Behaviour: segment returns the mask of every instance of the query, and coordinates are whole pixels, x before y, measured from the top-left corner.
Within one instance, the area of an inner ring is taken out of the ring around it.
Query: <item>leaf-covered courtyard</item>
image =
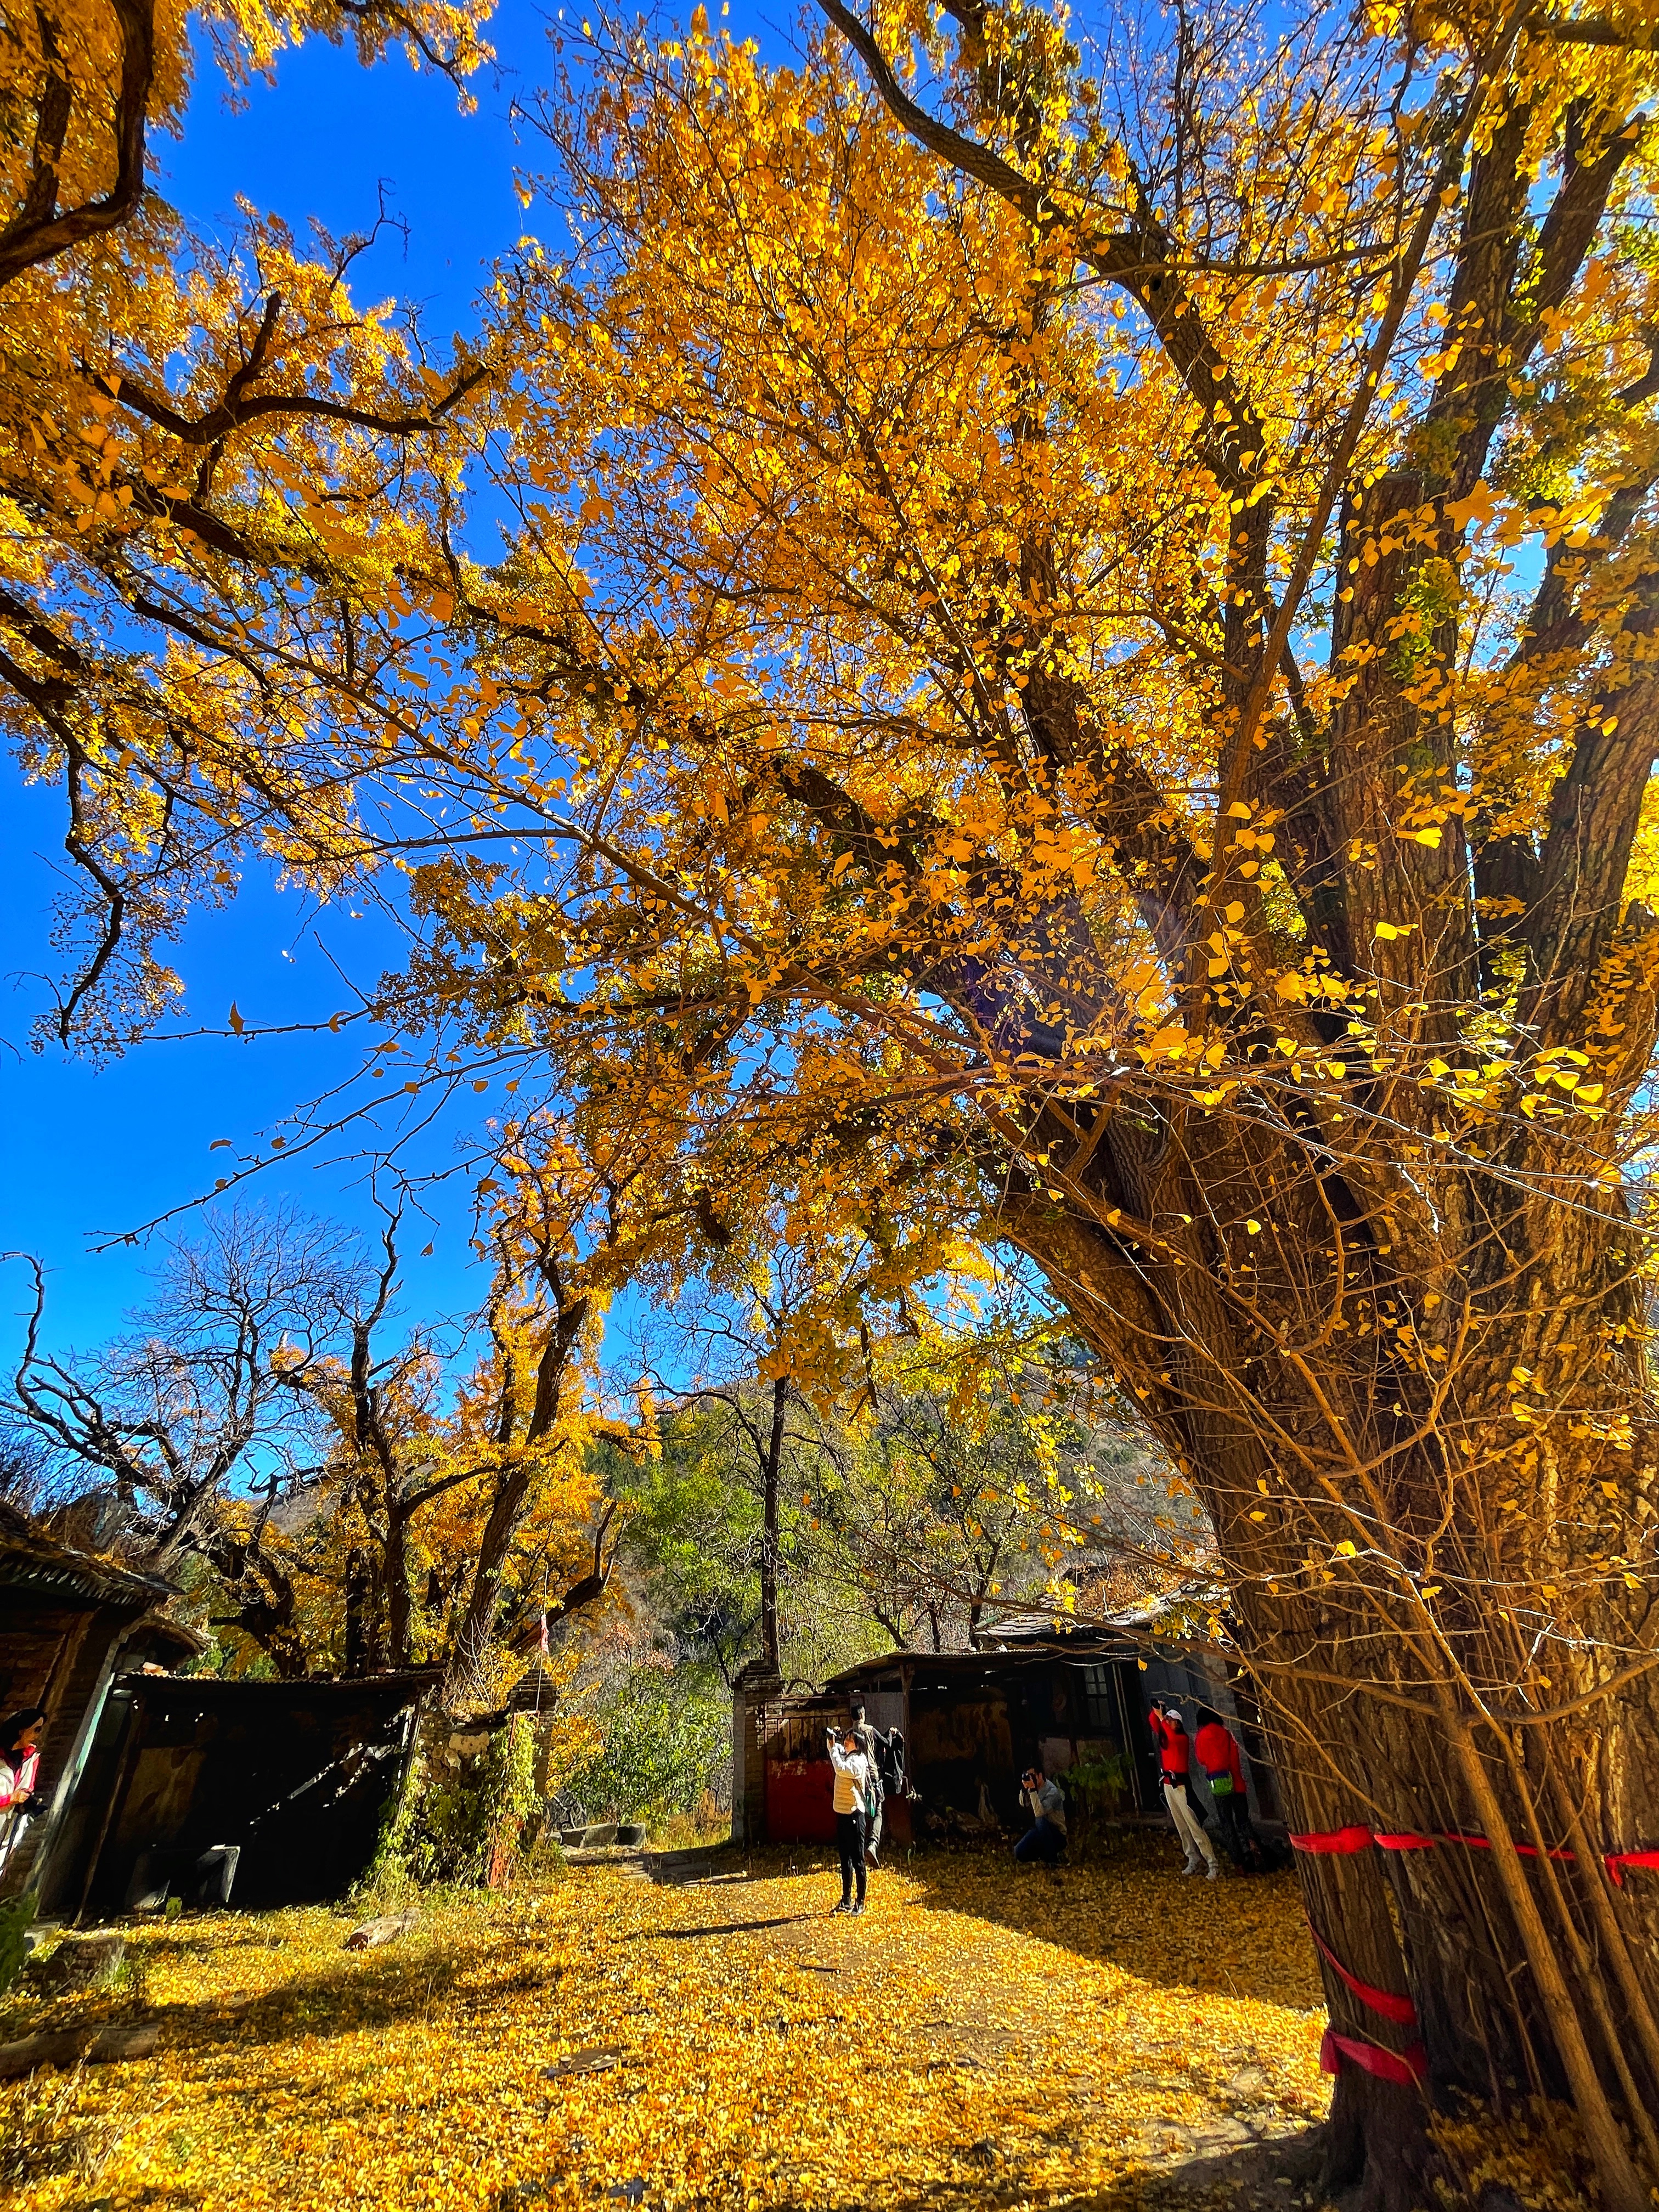
[[[802,1851],[704,1859],[686,1879],[655,1881],[624,1867],[582,1868],[557,1881],[427,1908],[417,1931],[385,1949],[345,1952],[350,1917],[329,1908],[152,1924],[131,1936],[131,1979],[104,1997],[49,2003],[15,1991],[3,2024],[6,2036],[89,2015],[158,2022],[156,2056],[0,2089],[0,2133],[22,2143],[49,2099],[59,2154],[81,2128],[88,2159],[20,2186],[21,2212],[157,2208],[618,2206],[705,2208],[973,2206],[1089,2201],[1145,2172],[1301,2127],[1326,2109],[1317,2051],[1325,2014],[1294,1881],[1186,1882],[1150,1843],[1104,1867],[1018,1878],[1000,1856],[937,1856],[874,1876],[862,1920],[828,1917],[838,1889],[826,1860]]]

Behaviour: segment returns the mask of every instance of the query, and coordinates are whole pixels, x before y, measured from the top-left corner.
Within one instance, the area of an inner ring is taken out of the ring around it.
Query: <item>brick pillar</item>
[[[766,1706],[782,1694],[782,1681],[757,1659],[739,1671],[733,1682],[732,1840],[743,1847],[761,1844],[766,1839],[764,1750],[764,1716]]]

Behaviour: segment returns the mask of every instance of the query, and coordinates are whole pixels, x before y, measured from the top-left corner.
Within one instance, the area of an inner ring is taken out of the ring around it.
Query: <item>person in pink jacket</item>
[[[39,1809],[35,1803],[40,1755],[37,1741],[40,1725],[46,1718],[45,1708],[33,1707],[15,1712],[0,1723],[0,1869],[3,1868],[21,1832],[24,1821]]]

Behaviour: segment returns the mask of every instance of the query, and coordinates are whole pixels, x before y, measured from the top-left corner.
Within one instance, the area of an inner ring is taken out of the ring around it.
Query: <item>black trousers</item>
[[[1065,1851],[1066,1838],[1063,1832],[1047,1818],[1041,1818],[1014,1844],[1013,1858],[1021,1864],[1037,1858],[1052,1867]]]
[[[1246,1794],[1237,1790],[1215,1797],[1214,1803],[1224,1846],[1237,1864],[1243,1865],[1255,1839]]]
[[[866,1869],[865,1855],[866,1815],[861,1808],[850,1814],[836,1814],[836,1834],[842,1882],[842,1905],[852,1902],[856,1880],[856,1902],[861,1905],[866,1899]]]

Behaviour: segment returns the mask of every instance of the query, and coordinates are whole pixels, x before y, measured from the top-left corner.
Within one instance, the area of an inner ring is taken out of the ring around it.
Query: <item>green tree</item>
[[[672,1813],[694,1813],[730,1749],[731,1708],[697,1673],[647,1663],[629,1668],[611,1684],[592,1707],[592,1717],[603,1739],[603,1749],[573,1771],[566,1785],[577,1801],[616,1820],[638,1820],[654,1826]]]

